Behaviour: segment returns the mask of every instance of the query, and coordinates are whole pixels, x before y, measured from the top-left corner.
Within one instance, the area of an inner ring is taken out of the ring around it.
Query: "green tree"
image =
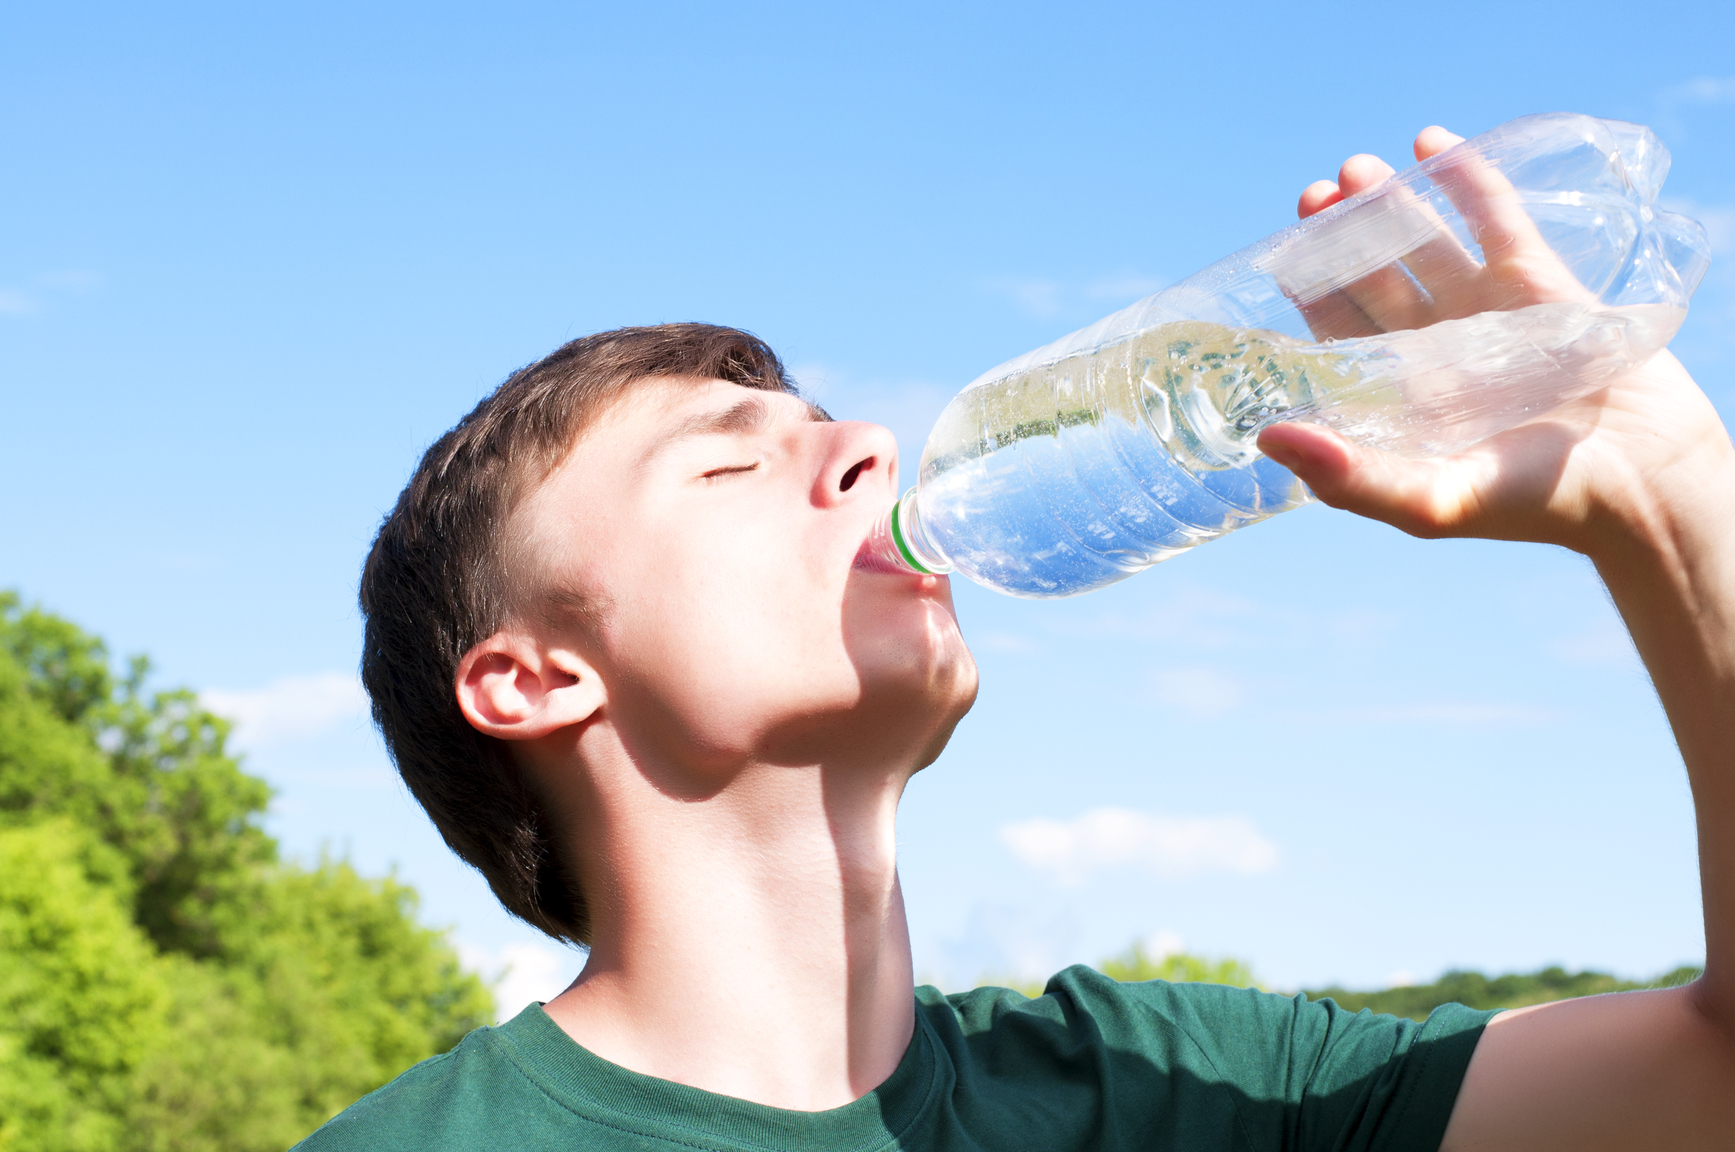
[[[1143,943],[1136,943],[1120,955],[1101,962],[1095,967],[1105,975],[1118,981],[1130,982],[1160,979],[1172,982],[1196,982],[1245,987],[1264,987],[1256,979],[1250,966],[1241,960],[1230,958],[1209,958],[1181,952],[1152,955]],[[1007,987],[1033,999],[1042,994],[1045,982],[1001,977],[984,977],[977,985]]]
[[[1513,973],[1492,977],[1466,970],[1452,970],[1430,984],[1359,992],[1336,987],[1307,991],[1309,999],[1332,998],[1339,1006],[1355,1011],[1365,1009],[1423,1020],[1435,1007],[1453,1002],[1479,1009],[1514,1008],[1582,996],[1678,985],[1696,979],[1701,970],[1695,967],[1680,967],[1650,982],[1625,981],[1608,974],[1592,971],[1571,973],[1556,965],[1528,974]]]
[[[1408,1016],[1419,1021],[1444,1003],[1459,1003],[1477,1009],[1513,1008],[1604,993],[1676,986],[1697,978],[1703,969],[1689,966],[1677,968],[1651,981],[1628,981],[1597,971],[1568,972],[1556,965],[1531,974],[1512,973],[1491,977],[1469,970],[1451,970],[1431,984],[1404,986],[1374,991],[1355,991],[1336,986],[1303,992],[1311,1000],[1330,998],[1342,1008]],[[1167,980],[1173,982],[1198,982],[1264,988],[1246,962],[1231,958],[1207,958],[1179,952],[1153,958],[1139,943],[1120,956],[1105,960],[1096,967],[1106,975],[1119,981]],[[1040,985],[1027,990],[1027,995],[1040,994]]]
[[[409,1065],[445,1049],[491,1014],[489,995],[440,935],[415,922],[415,892],[392,879],[364,879],[344,863],[324,859],[311,869],[284,862],[258,822],[271,793],[225,749],[229,724],[203,710],[189,691],[147,692],[148,664],[138,658],[117,678],[102,642],[65,621],[0,592],[0,1152],[72,1149],[280,1149]]]
[[[1156,956],[1150,955],[1143,944],[1136,944],[1120,956],[1103,961],[1097,966],[1103,974],[1119,981],[1141,981],[1160,979],[1172,982],[1194,982],[1242,987],[1264,987],[1255,979],[1251,966],[1235,958],[1207,958],[1179,952]]]
[[[133,922],[114,885],[91,879],[92,844],[87,834],[67,820],[54,820],[0,832],[0,1148],[80,1151],[115,1148],[122,1137],[128,1080],[164,1043],[170,996],[164,961]]]

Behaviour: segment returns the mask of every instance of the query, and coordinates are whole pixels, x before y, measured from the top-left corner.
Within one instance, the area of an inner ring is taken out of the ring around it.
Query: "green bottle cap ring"
[[[893,539],[900,553],[906,562],[919,573],[930,575],[936,574],[918,561],[905,541],[900,519],[902,501],[900,499],[893,507],[891,517],[891,527]]]

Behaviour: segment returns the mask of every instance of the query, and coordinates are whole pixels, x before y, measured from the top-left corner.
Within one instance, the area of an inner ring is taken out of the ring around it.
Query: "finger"
[[[1393,332],[1423,327],[1434,321],[1432,301],[1408,271],[1402,260],[1394,260],[1346,286],[1343,292],[1371,321],[1374,332]]]
[[[1480,311],[1510,308],[1551,301],[1584,301],[1591,297],[1541,234],[1509,179],[1476,150],[1467,149],[1444,156],[1430,175],[1462,215],[1481,250],[1487,276],[1477,304]],[[1460,139],[1442,129],[1428,129],[1418,136],[1416,148],[1440,146],[1442,152]]]
[[[1404,257],[1404,264],[1431,299],[1430,319],[1434,321],[1467,316],[1486,309],[1486,286],[1481,277],[1482,267],[1440,218],[1431,205],[1423,204],[1423,209],[1438,222],[1440,237],[1421,246]],[[1422,130],[1415,139],[1413,150],[1417,161],[1424,161],[1462,142],[1464,138],[1436,124]]]
[[[1338,184],[1345,196],[1352,196],[1376,185],[1395,174],[1395,169],[1378,157],[1370,154],[1358,154],[1345,161],[1340,170]]]
[[[1433,321],[1465,317],[1486,310],[1483,269],[1456,235],[1450,232],[1442,219],[1440,223],[1441,237],[1418,247],[1403,258],[1403,262],[1432,300],[1431,317]]]
[[[1478,507],[1472,460],[1413,460],[1358,446],[1322,426],[1297,423],[1279,423],[1266,428],[1258,438],[1258,448],[1273,460],[1292,471],[1326,504],[1392,525],[1412,535],[1429,538],[1458,534],[1463,524],[1473,519]]]
[[[1352,297],[1341,290],[1298,306],[1312,333],[1319,340],[1345,339],[1379,334],[1383,329],[1364,312]]]
[[[1337,184],[1327,180],[1321,180],[1309,185],[1302,193],[1298,203],[1298,217],[1306,218],[1342,200],[1345,196]]]
[[[1312,333],[1317,339],[1344,339],[1378,334],[1382,329],[1367,316],[1353,300],[1341,292],[1334,292],[1325,297],[1300,306],[1300,310]],[[1343,200],[1345,194],[1336,182],[1320,180],[1309,185],[1300,196],[1297,207],[1298,217],[1305,219]]]
[[[1394,260],[1346,286],[1345,293],[1370,320],[1375,332],[1403,330],[1423,326],[1431,321],[1430,299],[1399,261]],[[1338,185],[1344,195],[1353,195],[1379,185],[1395,174],[1394,169],[1378,157],[1368,154],[1359,154],[1346,160],[1340,171]],[[1419,208],[1425,218],[1418,223],[1425,231],[1431,222],[1438,224],[1437,218],[1428,206],[1407,203],[1415,198],[1402,196],[1404,189],[1396,189],[1396,198],[1387,200],[1379,219],[1392,220],[1401,219]]]
[[[1404,258],[1405,266],[1433,300],[1433,320],[1463,317],[1478,310],[1471,299],[1476,293],[1476,278],[1482,267],[1440,218],[1431,205],[1423,204],[1423,209],[1436,220],[1442,236],[1419,247]],[[1438,125],[1423,128],[1414,141],[1413,152],[1418,162],[1426,160],[1463,141],[1462,137]]]
[[[1423,129],[1417,136],[1413,146],[1414,155],[1417,161],[1424,161],[1454,145],[1463,142],[1464,138],[1455,134],[1440,126],[1434,125]]]

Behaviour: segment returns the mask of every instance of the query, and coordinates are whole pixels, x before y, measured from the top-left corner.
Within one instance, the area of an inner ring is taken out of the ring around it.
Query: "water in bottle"
[[[1013,596],[1049,597],[1089,591],[1311,498],[1293,475],[1257,451],[1257,433],[1274,421],[1300,419],[1328,425],[1355,442],[1415,457],[1450,453],[1589,393],[1659,351],[1673,335],[1708,261],[1708,245],[1698,224],[1654,209],[1668,155],[1648,129],[1560,114],[1525,118],[1470,140],[1088,328],[986,373],[952,400],[929,437],[915,485],[862,549],[862,564],[931,572],[956,571]]]

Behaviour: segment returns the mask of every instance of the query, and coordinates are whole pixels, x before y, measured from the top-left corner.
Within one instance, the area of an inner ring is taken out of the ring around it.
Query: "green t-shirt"
[[[474,1031],[450,1052],[423,1062],[349,1108],[296,1147],[307,1152],[500,1149],[863,1152],[880,1149],[961,1150],[1333,1150],[1436,1150],[1473,1049],[1491,1013],[1445,1005],[1424,1023],[1250,990],[1199,984],[1117,983],[1086,967],[1072,967],[1055,976],[1037,1000],[992,987],[946,997],[927,986],[916,991],[917,1023],[911,1044],[893,1075],[875,1090],[842,1108],[812,1113],[777,1109],[634,1073],[597,1057],[574,1042],[534,1003],[505,1025]]]

